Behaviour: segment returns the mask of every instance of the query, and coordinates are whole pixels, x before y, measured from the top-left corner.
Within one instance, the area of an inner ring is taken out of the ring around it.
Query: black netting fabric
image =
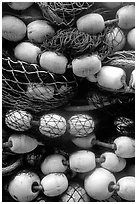
[[[7,55],[3,51],[2,64],[3,68],[2,69],[2,96],[3,108],[11,108],[31,110],[37,112],[44,110],[47,111],[61,106],[65,104],[74,96],[77,89],[77,83],[75,78],[70,68],[64,75],[59,75],[48,72],[44,70],[36,64],[30,64],[14,59]]]
[[[110,198],[109,198],[105,200],[99,201],[97,202],[123,202],[122,198],[115,192],[114,193]]]
[[[134,115],[135,107],[135,94],[127,93],[110,92],[108,91],[98,89],[95,84],[90,90],[88,94],[87,101],[88,99],[89,107],[92,109],[90,110],[99,109],[101,111],[114,117],[120,114],[120,113],[124,115],[126,117],[132,116]]]
[[[121,116],[120,116],[116,118],[114,122],[114,124],[118,133],[122,135],[132,135],[132,138],[135,134],[135,125],[134,120],[133,120],[130,118],[125,117]]]
[[[115,26],[113,27],[106,27],[102,33],[99,33],[95,35],[92,35],[82,32],[75,28],[63,29],[58,30],[56,34],[50,39],[46,39],[41,47],[43,51],[47,50],[51,50],[62,53],[63,54],[69,59],[72,60],[72,59],[80,56],[86,54],[91,54],[95,53],[99,55],[103,61],[107,56],[108,56],[112,54],[113,53],[113,49],[111,45],[107,43],[106,36],[109,32],[113,37],[113,30]],[[117,32],[121,32],[120,30]]]
[[[111,92],[108,90],[104,90],[103,88],[97,89],[99,88],[95,86],[97,85],[93,85],[90,90],[88,94],[88,100],[89,104],[91,104],[95,106],[93,107],[100,108],[105,107],[105,106],[114,104],[118,103],[119,104],[127,104],[131,102],[134,102],[135,100],[135,94],[133,93],[123,93],[121,90],[120,92],[116,91]],[[95,87],[95,91],[94,89]]]
[[[100,91],[99,90],[95,91],[91,89],[91,92],[90,90],[88,96],[88,100],[89,104],[91,104],[96,108],[100,108],[113,104],[114,104],[118,101],[113,97],[110,96],[112,95],[104,94]]]

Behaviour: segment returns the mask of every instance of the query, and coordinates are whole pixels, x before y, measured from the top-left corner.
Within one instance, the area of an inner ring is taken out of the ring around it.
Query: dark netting
[[[116,92],[115,91],[111,92],[100,88],[99,90],[99,88],[96,84],[92,84],[89,90],[88,97],[88,103],[93,106],[93,110],[95,108],[99,109],[98,108],[108,107],[106,106],[118,104],[125,106],[123,105],[128,105],[128,103],[132,103],[134,107],[135,99],[135,95],[134,93],[130,93]]]
[[[96,109],[97,110],[101,110],[99,111],[105,114],[105,115],[109,115],[111,118],[115,120],[116,117],[120,117],[122,116],[128,118],[132,118],[130,119],[134,121],[135,113],[135,96],[127,95],[120,95],[106,92],[102,93],[97,91],[96,93],[91,91],[90,93],[89,91],[88,101],[89,105],[89,109],[92,111]],[[134,125],[131,125],[131,130],[128,132],[128,136],[130,134],[129,132],[134,132]],[[122,134],[123,126],[120,130]],[[128,121],[124,122],[127,123]],[[123,125],[121,124],[120,124],[121,126]],[[130,129],[129,127],[128,130]],[[133,137],[133,134],[132,135]]]
[[[88,95],[88,101],[90,105],[94,105],[92,106],[96,108],[101,108],[105,107],[109,105],[115,104],[117,102],[115,98],[111,97],[110,98],[108,94],[103,94],[101,91],[97,90],[95,91],[94,89],[92,92],[92,87]]]
[[[44,110],[45,111],[51,110],[66,104],[75,94],[77,90],[77,83],[71,69],[68,69],[66,73],[63,75],[54,74],[44,70],[36,64],[30,64],[14,59],[13,59],[3,52],[2,63],[3,68],[2,69],[2,96],[3,108],[13,108],[25,110],[31,110],[37,112]]]
[[[80,56],[86,54],[90,54],[94,53],[98,54],[101,58],[101,60],[103,60],[108,56],[113,53],[113,48],[107,43],[106,36],[108,33],[112,32],[112,34],[113,36],[113,30],[115,26],[113,27],[106,27],[102,33],[99,33],[95,35],[91,35],[83,32],[78,31],[76,28],[63,29],[58,30],[56,34],[50,39],[46,39],[43,43],[41,47],[43,51],[48,50],[59,52],[65,55],[68,59],[72,60],[72,59]]]
[[[112,196],[109,198],[105,200],[99,201],[97,202],[123,202],[122,198],[115,192],[114,192]]]
[[[114,124],[115,125],[117,132],[121,135],[132,135],[132,138],[135,134],[135,124],[134,120],[133,120],[130,118],[125,117],[121,116],[120,116],[116,118],[115,117]]]
[[[94,2],[37,2],[37,3],[41,9],[43,13],[44,18],[51,22],[57,25],[63,25],[72,26],[74,24],[75,20],[79,14],[80,14],[84,11],[85,11],[94,5]]]

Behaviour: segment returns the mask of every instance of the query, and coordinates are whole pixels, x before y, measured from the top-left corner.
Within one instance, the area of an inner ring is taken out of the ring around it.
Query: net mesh
[[[95,35],[91,35],[83,32],[81,32],[75,28],[63,29],[58,30],[56,34],[50,39],[46,39],[43,43],[41,47],[41,48],[43,51],[48,50],[59,52],[65,55],[68,59],[72,60],[72,59],[80,56],[86,54],[98,54],[101,58],[101,60],[103,60],[108,56],[113,53],[113,46],[108,43],[107,42],[106,35],[111,32],[113,33],[113,28],[115,27],[106,27],[102,33],[99,33]]]
[[[74,27],[76,26],[76,22],[80,17],[89,13],[97,13],[101,15],[103,15],[103,16],[105,20],[108,15],[110,16],[115,15],[115,10],[114,12],[111,10],[106,8],[102,8],[100,4],[93,2],[37,2],[37,3],[41,10],[45,19],[55,26],[66,27]]]
[[[30,129],[31,125],[31,122],[32,118],[31,114],[27,113],[26,111],[18,110],[13,110],[15,111],[10,110],[10,112],[9,110],[5,116],[5,124],[10,128],[17,131],[24,131]]]
[[[62,117],[62,116],[54,114],[48,114],[41,117],[40,122],[39,131],[44,135],[48,137],[53,138],[61,136],[66,132],[66,122],[65,118]]]
[[[65,193],[62,195],[60,200],[62,201],[60,202],[89,202],[90,200],[90,199],[86,192],[79,184],[75,183],[74,183],[70,185]]]
[[[134,102],[135,100],[135,95],[133,94],[129,94],[131,93],[126,94],[121,92],[121,93],[116,92],[116,93],[111,92],[104,90],[97,89],[97,88],[96,86],[94,91],[93,89],[94,85],[93,86],[90,90],[88,94],[88,101],[90,105],[91,103],[94,107],[99,108],[106,107],[104,106],[115,104],[117,103],[122,104],[127,104],[131,102]]]
[[[82,137],[86,136],[91,133],[93,132],[95,125],[93,118],[87,115],[82,114],[78,114],[73,116],[68,120],[69,127],[68,130],[70,134],[76,137]]]
[[[128,135],[128,136],[132,135],[132,138],[135,134],[135,125],[134,121],[130,118],[125,117],[121,116],[119,117],[117,117],[114,122],[114,124],[118,133],[122,135]]]
[[[108,63],[115,59],[115,60],[119,59],[123,59],[129,61],[127,60],[131,60],[131,62],[134,62],[135,58],[135,51],[133,50],[126,50],[122,51],[119,51],[115,52],[112,56],[108,56],[104,62],[104,64]],[[125,66],[126,62],[122,65]]]
[[[60,75],[54,74],[44,70],[36,64],[30,64],[14,59],[7,55],[8,54],[3,53],[2,62],[2,96],[3,108],[11,108],[31,110],[31,111],[38,112],[43,110],[46,111],[59,107],[65,104],[74,96],[77,89],[77,83],[75,78],[70,68],[64,75]]]
[[[70,26],[74,25],[75,21],[77,17],[78,16],[84,11],[90,8],[94,5],[94,2],[40,2],[36,3],[38,4],[42,11],[45,18],[46,19],[52,23],[53,23],[57,25],[61,25]]]
[[[101,90],[96,87],[96,85],[94,85],[90,88],[87,99],[88,100],[88,104],[92,107],[91,110],[98,109],[101,111],[102,111],[109,114],[113,117],[120,114],[120,113],[127,117],[130,115],[134,115],[135,107],[135,94],[125,93],[111,92],[104,90],[101,89]]]
[[[114,192],[112,196],[109,198],[105,200],[99,201],[97,202],[126,202],[124,201],[123,201],[121,197],[116,193],[118,192]]]

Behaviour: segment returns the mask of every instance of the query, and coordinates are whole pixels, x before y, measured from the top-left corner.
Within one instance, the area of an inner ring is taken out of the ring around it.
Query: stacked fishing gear
[[[135,201],[135,6],[134,2],[17,2],[4,2],[2,6],[2,127],[2,198],[4,202],[130,202]]]

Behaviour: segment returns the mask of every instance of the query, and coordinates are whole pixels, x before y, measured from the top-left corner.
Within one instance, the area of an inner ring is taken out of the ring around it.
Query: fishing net
[[[54,114],[49,114],[45,115],[40,118],[40,122],[39,131],[44,135],[50,138],[60,137],[60,136],[65,134],[66,130],[66,122],[65,118],[62,117],[62,116]]]
[[[75,28],[63,29],[58,30],[56,34],[50,39],[46,39],[43,43],[41,47],[41,48],[43,51],[50,50],[62,53],[63,54],[69,59],[72,60],[72,59],[80,56],[86,54],[98,54],[101,58],[101,60],[103,60],[108,56],[113,53],[113,50],[112,45],[111,47],[109,43],[107,43],[106,36],[108,33],[113,32],[114,27],[106,27],[103,32],[99,33],[95,35],[92,35],[82,32]]]
[[[96,83],[89,82],[87,79],[74,76],[71,63],[73,59],[86,55],[96,54],[100,56],[102,65],[107,65],[121,67],[127,72],[126,84],[129,85],[131,73],[135,68],[135,51],[126,51],[114,52],[113,43],[118,45],[123,41],[117,42],[115,37],[111,45],[105,38],[109,34],[110,38],[114,36],[113,30],[116,28],[117,24],[106,24],[107,20],[114,19],[118,7],[112,11],[112,9],[102,8],[101,2],[35,2],[33,6],[41,12],[33,16],[27,14],[24,16],[22,11],[6,10],[7,5],[5,5],[5,14],[16,16],[27,24],[33,20],[44,19],[55,29],[55,35],[51,37],[46,37],[45,41],[40,45],[42,52],[51,51],[62,54],[67,57],[69,62],[66,73],[62,75],[52,73],[45,70],[36,64],[31,64],[15,59],[10,51],[15,48],[16,43],[8,41],[3,39],[2,72],[2,83],[3,129],[7,130],[3,136],[2,168],[3,182],[3,201],[14,202],[8,191],[8,188],[11,176],[14,176],[25,168],[30,170],[34,169],[41,176],[40,165],[46,156],[56,153],[64,155],[68,160],[71,153],[80,149],[71,141],[76,137],[88,136],[88,134],[94,133],[99,140],[112,143],[117,136],[123,134],[134,138],[135,134],[135,89],[133,88],[126,92],[124,88],[119,90],[110,90],[100,86]],[[10,148],[4,146],[10,135],[16,133],[18,134],[25,130],[31,137],[37,139],[43,146],[39,145],[36,149],[28,153],[22,155],[12,152]],[[34,202],[61,202],[82,202],[100,202],[88,197],[84,189],[79,184],[73,185],[70,183],[68,189],[61,196],[48,198],[41,192]],[[95,35],[90,35],[76,29],[76,20],[89,13],[96,13],[101,14],[105,22],[105,28],[102,32]],[[66,173],[69,183],[74,176],[74,180],[81,184],[84,183],[69,168]],[[102,200],[101,202],[128,202],[120,198],[115,191],[112,196],[106,200]],[[97,157],[105,150],[96,146],[92,148]],[[122,31],[119,27],[117,33],[122,32],[127,35],[126,31]],[[130,165],[134,164],[134,160],[129,160]],[[92,117],[87,117],[87,113]],[[57,119],[56,114],[59,114]]]
[[[66,192],[61,196],[60,201],[63,202],[90,202],[90,199],[83,187],[82,188],[79,184],[75,183],[71,183],[73,184],[70,184]]]
[[[112,92],[98,89],[99,88],[95,86],[97,85],[92,85],[92,86],[89,91],[87,98],[88,104],[90,105],[87,105],[87,110],[92,110],[90,111],[99,110],[105,114],[108,114],[112,117],[110,118],[114,118],[120,115],[121,116],[128,117],[132,117],[134,121],[135,109],[135,94],[125,93]],[[84,111],[84,106],[83,109]]]
[[[95,127],[95,124],[93,118],[87,115],[79,114],[77,114],[73,116],[68,120],[69,127],[68,129],[69,133],[75,137],[84,137],[93,132]]]
[[[36,112],[43,111],[41,110],[47,111],[65,105],[69,100],[73,98],[77,89],[77,83],[75,78],[70,68],[64,75],[58,75],[44,70],[36,64],[31,64],[14,59],[9,56],[3,52],[2,63],[3,68],[2,69],[2,96],[3,108],[10,108],[15,109],[13,108],[24,110],[30,110]]]
[[[114,193],[111,197],[107,199],[102,201],[97,201],[100,202],[123,202],[122,198],[115,192]]]
[[[7,126],[8,127],[14,130],[19,131],[24,131],[30,129],[31,125],[32,117],[33,116],[25,111],[19,110],[11,110],[7,112],[5,116],[5,123]]]
[[[127,104],[131,102],[134,102],[135,100],[135,95],[133,94],[128,93],[124,93],[120,92],[120,93],[114,91],[112,92],[108,90],[109,91],[100,88],[99,90],[96,86],[97,85],[92,85],[92,87],[91,87],[89,92],[88,97],[89,104],[93,104],[96,108],[106,107],[104,106],[115,104],[117,103],[122,104]],[[95,90],[96,88],[96,92]]]
[[[43,13],[44,18],[54,24],[58,25],[70,26],[74,25],[75,21],[77,17],[78,16],[84,11],[85,11],[94,5],[94,2],[37,2],[37,3],[41,9]]]
[[[101,15],[106,19],[106,18],[109,14],[110,18],[116,12],[109,9],[101,7],[100,3],[90,2],[37,2],[37,3],[43,14],[43,17],[48,21],[55,26],[59,27],[74,27],[76,26],[76,22],[80,17],[89,13],[97,13]]]
[[[130,134],[133,138],[135,135],[135,124],[134,120],[133,120],[130,118],[119,116],[121,117],[117,117],[114,122],[114,124],[118,133],[122,135],[126,135],[130,136]]]

